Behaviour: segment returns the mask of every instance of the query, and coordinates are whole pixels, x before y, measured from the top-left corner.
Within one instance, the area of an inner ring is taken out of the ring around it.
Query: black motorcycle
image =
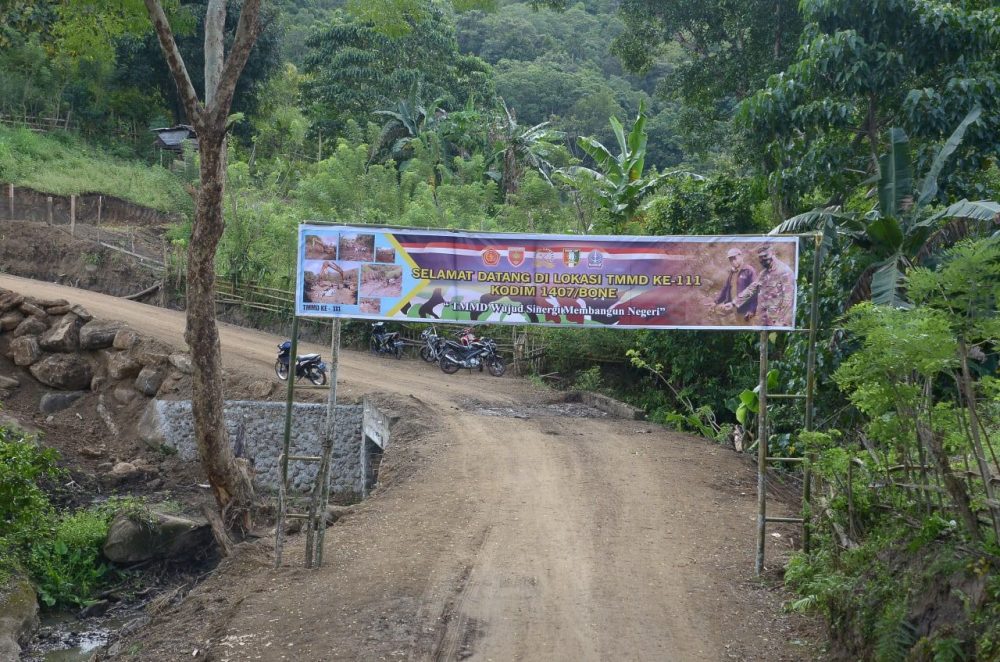
[[[438,361],[445,347],[446,340],[437,334],[436,328],[432,326],[421,333],[421,339],[424,343],[420,350],[420,357],[425,361],[429,363],[434,363]]]
[[[403,341],[400,337],[398,332],[388,332],[383,322],[377,322],[372,324],[372,335],[370,341],[370,352],[375,355],[382,354],[389,354],[395,356],[396,359],[402,359],[403,345]]]
[[[311,353],[297,356],[295,364],[295,372],[296,380],[306,377],[315,385],[321,386],[327,384],[326,364],[322,362],[320,354]],[[278,345],[278,355],[275,364],[275,373],[280,380],[287,380],[289,372],[289,362],[291,347],[291,341],[285,341]]]
[[[448,340],[439,360],[441,370],[447,374],[453,374],[461,368],[478,368],[482,370],[484,365],[494,377],[501,377],[505,372],[506,368],[504,360],[497,352],[496,344],[492,339],[485,338],[474,341],[467,346]]]

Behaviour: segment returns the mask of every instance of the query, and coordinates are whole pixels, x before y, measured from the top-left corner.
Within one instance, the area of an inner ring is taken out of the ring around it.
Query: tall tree
[[[889,151],[879,159],[879,177],[865,182],[877,184],[878,204],[867,212],[843,211],[836,207],[818,209],[795,216],[776,227],[771,234],[819,231],[825,235],[821,250],[828,250],[842,238],[876,258],[859,277],[848,301],[848,305],[870,298],[874,303],[900,307],[909,305],[903,289],[906,271],[924,262],[944,247],[963,237],[992,231],[1000,214],[1000,204],[989,200],[969,201],[964,199],[936,212],[932,209],[939,188],[938,177],[949,158],[960,146],[965,135],[981,117],[981,108],[975,108],[961,123],[938,153],[918,187],[914,183],[908,138],[900,128],[889,129]]]
[[[742,104],[739,115],[745,133],[747,158],[768,175],[779,215],[788,216],[799,194],[818,190],[842,203],[836,193],[877,173],[888,127],[900,127],[914,141],[918,166],[923,167],[935,158],[936,146],[976,105],[984,109],[979,122],[971,128],[951,162],[956,170],[970,172],[1000,154],[1000,105],[996,92],[1000,84],[1000,8],[983,0],[922,0],[918,2],[835,0],[802,0],[802,11],[807,23],[795,61]],[[941,194],[967,195],[946,172],[941,173]]]
[[[489,131],[489,137],[491,144],[491,153],[487,160],[487,165],[492,166],[487,174],[500,184],[500,188],[506,197],[516,194],[526,168],[537,170],[547,181],[554,167],[551,161],[562,150],[554,141],[561,140],[565,134],[548,128],[549,123],[545,122],[528,127],[518,124],[514,111],[500,98],[500,104],[491,121]]]
[[[461,107],[471,96],[481,103],[493,97],[490,67],[479,58],[459,53],[451,16],[443,5],[429,2],[426,11],[405,18],[400,26],[393,23],[390,34],[366,11],[367,21],[342,12],[332,25],[309,38],[305,70],[309,77],[304,87],[305,96],[312,100],[310,111],[312,118],[324,133],[341,131],[350,118],[364,125],[366,120],[379,121],[373,114],[377,109],[390,107],[419,82],[425,99],[441,98],[444,106],[450,108]]]
[[[714,136],[719,132],[718,123],[729,121],[734,105],[760,87],[770,74],[782,70],[794,56],[803,25],[796,0],[622,0],[619,11],[626,28],[612,43],[612,52],[618,55],[626,67],[635,72],[646,72],[670,49],[680,48],[683,58],[661,81],[661,94],[684,101],[683,119],[690,133]],[[705,142],[699,136],[694,143]]]
[[[595,161],[598,169],[576,166],[561,169],[555,172],[556,178],[575,189],[592,188],[601,207],[607,210],[614,225],[613,232],[621,232],[626,224],[639,212],[641,204],[669,177],[677,172],[644,174],[648,137],[645,127],[647,119],[645,106],[640,104],[638,115],[627,136],[620,121],[615,117],[609,118],[620,152],[616,155],[592,137],[580,137],[578,141],[580,148]]]
[[[239,537],[248,520],[254,492],[249,477],[235,461],[224,423],[221,352],[215,313],[215,254],[223,229],[223,197],[226,162],[226,138],[228,118],[236,85],[262,28],[260,17],[261,0],[246,0],[242,8],[229,55],[224,56],[225,0],[209,0],[205,28],[205,101],[199,100],[167,19],[158,0],[145,0],[145,4],[190,123],[194,126],[199,137],[200,157],[200,187],[189,249],[187,275],[187,321],[185,336],[193,357],[192,411],[199,454],[227,530]]]

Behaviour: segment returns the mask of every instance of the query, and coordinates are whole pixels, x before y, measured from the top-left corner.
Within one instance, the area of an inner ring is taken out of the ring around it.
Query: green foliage
[[[42,135],[23,129],[11,129],[0,127],[0,181],[9,182],[47,193],[62,195],[89,193],[101,193],[122,198],[136,204],[167,212],[192,210],[191,199],[175,176],[163,168],[113,158],[68,134],[53,133]]]
[[[739,423],[745,427],[748,425],[748,420],[750,415],[759,413],[759,404],[760,383],[751,390],[745,389],[739,393],[739,404],[735,412],[736,418]],[[767,372],[766,381],[766,386],[768,391],[773,391],[777,389],[778,385],[778,371],[773,369]]]
[[[494,166],[486,174],[498,182],[504,194],[508,196],[516,194],[526,170],[534,170],[549,182],[549,174],[555,169],[552,161],[560,159],[565,154],[555,142],[563,137],[562,133],[549,128],[547,121],[527,128],[519,124],[513,112],[501,98],[498,110],[492,116],[489,131],[490,153],[487,159],[487,166]]]
[[[602,385],[601,371],[600,366],[595,365],[578,373],[573,385],[574,390],[594,392],[600,392]]]
[[[425,98],[441,98],[443,107],[458,108],[471,97],[481,101],[489,101],[493,95],[488,66],[477,57],[461,55],[458,50],[453,24],[443,5],[426,3],[419,11],[399,14],[398,19],[406,24],[407,30],[385,32],[362,11],[362,19],[342,13],[325,30],[316,33],[306,41],[310,51],[305,60],[305,68],[308,78],[303,87],[304,96],[310,100],[309,115],[325,134],[342,131],[349,119],[363,123],[376,119],[371,113],[391,106],[397,102],[402,91],[411,89],[419,83]]]
[[[586,187],[596,193],[598,202],[609,214],[612,221],[611,233],[617,233],[638,213],[643,202],[674,173],[668,173],[644,175],[648,136],[645,127],[647,117],[644,104],[640,104],[638,115],[627,136],[620,121],[615,117],[611,117],[610,121],[620,152],[616,155],[592,137],[580,137],[577,144],[596,164],[597,170],[576,165],[556,171],[555,175],[558,180],[577,190]]]
[[[96,511],[80,511],[60,519],[51,538],[34,541],[25,563],[35,581],[40,599],[47,607],[84,605],[102,583],[110,568],[101,560],[101,547],[107,535],[108,527],[108,518],[106,514]]]
[[[5,427],[0,427],[0,555],[4,561],[9,561],[12,555],[16,559],[21,551],[43,535],[54,516],[51,506],[42,484],[55,479],[63,474],[56,464],[58,457],[54,450],[41,448],[34,439]],[[0,578],[6,578],[7,567],[0,567]]]
[[[937,154],[917,191],[914,187],[908,137],[898,128],[889,129],[889,151],[881,158],[878,176],[866,183],[877,182],[879,205],[865,212],[843,211],[837,207],[818,209],[788,219],[773,230],[774,234],[813,231],[823,233],[821,252],[826,255],[842,238],[867,252],[874,260],[858,279],[848,303],[870,298],[877,303],[898,306],[908,306],[903,280],[906,270],[927,260],[943,245],[953,242],[955,238],[981,232],[1000,212],[1000,204],[984,200],[973,202],[962,200],[932,214],[929,208],[938,189],[937,177],[948,158],[962,142],[967,130],[982,114],[978,107],[966,117]]]
[[[877,155],[883,152],[882,127],[899,126],[919,144],[917,163],[922,166],[932,161],[933,142],[943,139],[976,106],[984,108],[983,119],[968,137],[955,161],[958,171],[973,172],[996,154],[998,73],[997,60],[1000,14],[995,7],[976,2],[882,2],[872,5],[851,0],[809,0],[801,4],[806,24],[796,59],[785,71],[770,78],[764,87],[744,101],[740,109],[741,124],[746,130],[748,159],[764,168],[775,195],[795,203],[796,196],[817,188],[834,196],[878,169]],[[966,192],[964,176],[947,176],[943,190],[946,198],[981,195],[982,191]]]

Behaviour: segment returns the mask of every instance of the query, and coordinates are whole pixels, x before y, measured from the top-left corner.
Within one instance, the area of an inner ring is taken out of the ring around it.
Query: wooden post
[[[71,236],[75,236],[75,217],[76,199],[76,195],[70,195],[70,216]]]
[[[334,318],[331,335],[331,358],[329,366],[329,388],[325,426],[326,444],[335,445],[337,394],[337,383],[340,347],[341,343],[341,318]],[[320,517],[317,532],[313,568],[319,568],[322,564],[324,537],[327,524],[330,484],[329,466],[320,467],[325,472],[318,475],[325,476],[321,489],[321,497],[319,505]],[[327,462],[329,462],[329,453],[324,453]]]
[[[293,317],[287,379],[287,394],[282,451],[279,461],[279,485],[278,514],[275,535],[275,555],[274,568],[280,567],[282,560],[283,541],[287,507],[287,499],[286,488],[288,476],[288,457],[290,453],[290,444],[292,413],[294,397],[294,390],[298,340],[298,330],[299,320],[298,316]]]
[[[103,195],[99,195],[98,198],[97,219],[96,224],[98,226],[100,226],[102,218]]]
[[[9,209],[10,216],[10,220],[14,220],[14,186],[12,183],[8,185]]]
[[[815,391],[816,342],[818,329],[818,314],[819,284],[821,265],[821,247],[823,238],[821,233],[817,233],[814,237],[814,255],[812,275],[809,326],[809,336],[807,348],[807,367],[804,427],[805,431],[813,431],[813,414]],[[803,551],[808,555],[811,550],[811,500],[812,476],[808,461],[803,472]]]
[[[758,577],[762,574],[764,564],[766,517],[766,483],[767,461],[767,385],[768,359],[768,333],[765,329],[760,334],[760,357],[758,397],[758,483],[757,487],[758,495],[758,507],[755,572]]]
[[[47,196],[47,223],[49,226],[53,225],[53,199],[51,196]]]
[[[161,244],[163,260],[163,272],[161,277],[160,300],[160,306],[165,308],[166,298],[166,292],[169,272],[168,269],[168,258],[167,245],[164,237],[161,237]]]

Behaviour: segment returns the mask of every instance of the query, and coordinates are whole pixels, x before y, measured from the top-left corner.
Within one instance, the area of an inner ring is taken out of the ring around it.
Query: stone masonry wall
[[[235,441],[238,427],[243,424],[246,455],[254,460],[257,486],[266,489],[278,489],[280,469],[278,459],[282,448],[285,414],[285,402],[230,401],[225,404],[226,425],[231,439]],[[360,497],[364,489],[360,448],[363,448],[361,429],[362,405],[338,405],[334,444],[331,463],[331,494],[338,496]],[[176,449],[182,460],[198,460],[190,401],[154,400],[147,415],[156,419],[145,421],[143,426],[147,431],[154,427],[159,433],[159,442]],[[317,455],[321,453],[322,435],[326,412],[326,404],[295,403],[293,407],[291,434],[291,455]],[[312,486],[319,463],[289,462],[289,486],[292,491],[308,491]]]

